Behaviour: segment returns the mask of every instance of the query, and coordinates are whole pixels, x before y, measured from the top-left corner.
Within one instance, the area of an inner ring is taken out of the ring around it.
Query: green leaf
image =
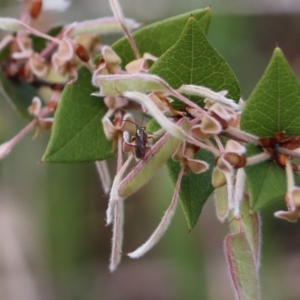
[[[247,184],[250,197],[250,203],[252,211],[257,211],[273,201],[284,200],[285,194],[287,190],[287,186],[286,179],[285,170],[274,162],[270,160],[271,161],[266,161],[256,165],[248,166],[245,169],[247,176]],[[252,156],[261,152],[260,148],[254,145],[247,145],[247,156]],[[296,183],[300,185],[300,174],[294,173]]]
[[[254,260],[252,251],[246,236],[244,232],[240,232],[240,233],[228,235],[225,240],[225,250],[228,262],[230,272],[232,279],[237,295],[237,299],[250,300],[256,299],[260,299],[260,290],[258,277],[256,265]]]
[[[96,89],[91,85],[91,74],[89,70],[83,67],[78,70],[78,82],[65,88],[58,106],[55,116],[55,120],[50,140],[43,158],[44,162],[57,162],[68,163],[88,161],[101,160],[106,159],[113,156],[112,147],[112,143],[106,139],[101,121],[107,110],[102,98],[91,96],[91,92]]]
[[[33,97],[37,96],[36,89],[26,82],[16,81],[7,78],[7,77],[4,73],[0,71],[0,80],[2,85],[3,91],[0,90],[0,94],[2,94],[3,98],[8,101],[8,104],[20,115],[29,119],[32,119],[32,116],[28,112],[28,108],[31,104]]]
[[[211,167],[205,173],[195,174],[191,172],[187,175],[183,176],[180,192],[180,198],[182,206],[188,225],[189,229],[192,229],[196,224],[200,215],[203,206],[210,195],[214,189],[211,182],[212,171],[212,167],[214,164],[215,157],[212,154],[203,150],[198,151],[193,158],[206,161]],[[168,170],[172,180],[175,184],[181,167],[179,163],[169,159],[167,163]]]
[[[241,123],[241,128],[246,131],[261,137],[272,137],[277,131],[284,131],[288,135],[300,135],[300,85],[292,71],[282,52],[279,48],[276,48],[269,64],[265,72],[249,98],[246,103],[242,116]]]
[[[287,135],[300,135],[300,86],[295,76],[291,70],[283,54],[279,48],[276,48],[269,64],[263,76],[247,101],[242,115],[241,124],[241,128],[246,131],[261,137],[272,137],[277,131],[285,131]],[[287,189],[285,171],[273,161],[269,161],[254,165],[246,168],[247,179],[247,183],[250,195],[251,208],[256,211],[271,202],[281,199],[283,200]],[[247,156],[255,155],[261,151],[258,147],[252,145],[247,147]],[[296,182],[300,182],[300,178],[299,174],[295,174]]]
[[[146,52],[158,57],[159,57],[177,41],[187,21],[192,14],[204,32],[207,32],[209,26],[211,15],[211,10],[208,6],[208,8],[196,10],[189,13],[183,14],[154,23],[138,30],[133,33],[133,37],[137,45],[141,55],[142,55]],[[124,66],[131,61],[135,59],[134,53],[126,37],[125,37],[113,44],[113,48],[122,59],[122,65]]]
[[[286,180],[284,170],[272,161],[268,161],[255,165],[246,167],[245,169],[247,176],[247,184],[250,197],[251,208],[253,211],[257,211],[270,202],[278,200],[283,198],[286,191]],[[260,152],[258,148],[254,145],[249,145],[247,148],[247,156],[251,156],[256,154]]]
[[[50,140],[43,159],[47,162],[80,162],[92,160],[103,160],[109,157],[113,156],[111,143],[109,143],[104,135],[101,120],[107,109],[103,104],[102,98],[97,98],[90,95],[98,90],[91,85],[92,76],[88,71],[83,68],[79,70],[79,77],[76,84],[66,87],[62,96],[56,113],[55,120]],[[141,52],[149,52],[155,55],[159,56],[173,44],[178,38],[190,14],[187,14],[172,18],[150,25],[135,32],[134,37]],[[125,64],[134,58],[133,53],[127,39],[123,38],[113,46],[114,50],[120,55]],[[207,30],[210,18],[210,8],[205,9],[192,12],[203,28]],[[168,35],[168,40],[161,34],[162,32]]]
[[[162,128],[161,127],[158,122],[157,122],[155,118],[151,118],[153,119],[149,120],[148,124],[147,122],[146,132],[151,133],[153,133],[158,130]]]
[[[197,21],[192,17],[190,17],[182,34],[176,44],[166,51],[152,67],[150,71],[166,80],[172,87],[177,88],[183,84],[193,84],[202,85],[211,88],[216,91],[225,90],[229,91],[229,97],[238,101],[240,93],[239,85],[234,74],[228,65],[213,48],[207,40]],[[196,224],[204,204],[207,199],[214,189],[211,183],[212,166],[214,165],[214,156],[202,150],[196,157],[206,161],[210,164],[211,169],[201,174],[190,174],[184,177],[181,187],[180,196],[182,205],[188,224],[189,228],[193,228]],[[178,163],[170,161],[167,164],[173,181],[175,182],[179,173],[180,168]]]
[[[229,90],[227,97],[238,100],[240,96],[240,91],[239,84],[234,74],[226,62],[215,50],[209,42],[199,25],[197,21],[194,17],[190,17],[183,32],[177,42],[160,57],[151,67],[150,72],[159,76],[165,80],[174,88],[178,88],[183,84],[190,84],[201,85],[211,89],[217,92],[223,90]],[[193,101],[201,105],[203,101],[196,97],[192,97]],[[177,100],[174,107],[181,107],[184,105]]]

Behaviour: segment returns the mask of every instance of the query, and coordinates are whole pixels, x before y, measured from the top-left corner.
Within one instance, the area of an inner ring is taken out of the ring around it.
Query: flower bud
[[[42,9],[42,4],[43,4],[42,0],[36,0],[31,2],[33,3],[31,4],[29,12],[30,12],[30,16],[34,19],[38,17],[39,16]]]
[[[245,155],[240,155],[236,153],[230,152],[226,152],[223,157],[227,161],[236,169],[244,167],[246,164],[246,162],[247,160]]]
[[[84,62],[88,62],[90,59],[90,57],[86,49],[85,48],[85,47],[78,43],[76,43],[74,49],[75,47],[75,52],[78,57]]]

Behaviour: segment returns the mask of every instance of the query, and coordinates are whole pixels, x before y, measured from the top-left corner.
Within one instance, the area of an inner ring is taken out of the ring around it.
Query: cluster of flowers
[[[55,37],[46,33],[42,32],[31,26],[34,20],[39,17],[43,9],[47,9],[64,10],[68,7],[69,3],[62,0],[53,1],[31,0],[24,0],[22,13],[20,19],[0,17],[0,29],[9,33],[3,36],[0,42],[0,52],[7,53],[6,57],[1,63],[1,71],[6,77],[15,82],[25,82],[37,88],[44,87],[49,87],[52,93],[47,102],[46,106],[42,107],[42,102],[38,97],[34,97],[32,104],[28,109],[29,114],[33,116],[33,120],[13,138],[0,146],[0,159],[6,156],[11,150],[22,138],[26,134],[33,129],[51,129],[53,121],[51,116],[56,109],[62,91],[66,85],[76,82],[77,78],[77,69],[80,65],[84,65],[93,73],[97,67],[93,64],[93,57],[99,53],[102,47],[99,38],[99,34],[108,34],[122,32],[123,30],[118,20],[114,17],[109,17],[68,24],[57,28],[57,33]],[[124,26],[131,30],[139,27],[138,23],[131,19],[124,19]],[[34,42],[37,37],[45,41],[44,48],[37,50]],[[3,97],[14,107],[13,102],[1,84],[0,89]]]
[[[198,174],[204,172],[209,168],[213,168],[212,182],[215,189],[226,184],[228,207],[224,220],[231,211],[236,219],[241,218],[240,205],[245,197],[246,187],[246,179],[245,166],[272,159],[285,168],[288,180],[288,188],[286,199],[288,212],[278,211],[275,216],[294,221],[299,217],[300,207],[300,189],[294,185],[294,171],[299,169],[291,163],[291,157],[299,156],[297,138],[289,139],[282,134],[272,139],[263,139],[240,130],[240,121],[243,105],[242,99],[238,103],[226,97],[227,91],[215,92],[205,87],[193,85],[183,85],[175,90],[159,76],[148,74],[149,62],[155,62],[157,58],[147,53],[140,55],[130,32],[139,25],[132,20],[125,19],[117,0],[110,1],[115,17],[82,22],[64,26],[55,38],[30,27],[30,19],[38,15],[41,1],[30,0],[26,3],[21,21],[8,18],[0,18],[0,28],[7,30],[14,30],[17,34],[4,36],[0,44],[0,49],[10,46],[10,55],[3,68],[8,77],[15,77],[32,83],[37,82],[54,88],[53,96],[46,106],[42,108],[39,98],[34,98],[29,111],[35,119],[15,137],[0,146],[0,158],[4,157],[27,132],[34,127],[51,128],[53,119],[48,117],[55,109],[63,87],[59,88],[48,81],[49,72],[53,70],[59,75],[67,78],[68,84],[76,84],[78,65],[84,64],[91,72],[93,85],[101,90],[93,95],[102,97],[108,109],[102,121],[106,139],[113,140],[114,149],[117,149],[117,171],[111,187],[107,166],[104,161],[96,163],[106,192],[110,191],[110,196],[107,213],[107,224],[113,224],[112,252],[110,266],[111,271],[115,270],[121,259],[123,234],[124,200],[138,189],[170,158],[179,162],[181,166],[171,203],[157,228],[147,241],[136,250],[128,254],[132,258],[138,258],[147,252],[156,244],[167,229],[177,206],[182,177],[190,172]],[[108,46],[101,46],[96,36],[100,33],[116,32],[122,29],[125,32],[136,55],[136,59],[128,64],[123,71],[121,67],[121,58]],[[140,122],[136,119],[143,113],[153,117],[161,128],[151,136],[146,133],[144,126],[134,125]],[[194,158],[195,153],[202,149],[211,152],[215,157],[215,165],[211,166],[205,161]],[[42,37],[50,43],[40,52],[33,51],[31,35]],[[265,151],[255,156],[246,158],[246,143],[253,143],[261,146]],[[90,55],[95,49],[101,51],[101,59],[97,65],[93,65]],[[203,108],[191,101],[187,96],[197,96],[205,99]],[[175,99],[182,102],[183,109],[177,110],[171,105]],[[127,168],[136,157],[138,162],[128,173]],[[225,145],[219,136],[227,137]],[[128,153],[127,159],[123,162],[124,152]]]

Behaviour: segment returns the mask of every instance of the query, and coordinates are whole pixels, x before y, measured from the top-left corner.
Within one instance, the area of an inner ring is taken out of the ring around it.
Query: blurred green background
[[[61,299],[66,300],[172,300],[187,299],[230,300],[234,297],[223,249],[223,240],[228,231],[228,225],[219,223],[215,216],[213,200],[207,201],[197,227],[189,233],[180,207],[167,233],[159,244],[143,258],[135,261],[124,256],[122,263],[115,274],[109,276],[108,267],[111,239],[111,228],[104,226],[105,212],[108,198],[103,191],[93,164],[63,165],[48,165],[39,163],[49,138],[49,133],[44,133],[33,140],[30,133],[0,164],[0,299],[11,300]],[[126,16],[147,24],[165,17],[212,5],[213,16],[208,36],[215,48],[228,62],[240,81],[243,97],[247,98],[262,75],[276,45],[281,47],[296,75],[300,76],[300,1],[237,1],[166,1],[120,0]],[[292,224],[273,218],[274,211],[284,207],[283,201],[269,207],[261,213],[263,228],[261,275],[263,300],[300,300],[300,224]],[[164,168],[150,183],[132,197],[126,200],[126,214],[124,252],[132,251],[144,242],[156,227],[171,200],[173,189]],[[55,22],[73,22],[112,14],[106,1],[94,0],[74,1],[65,13],[49,12],[43,14],[38,21],[41,26]],[[1,97],[0,106],[0,143],[10,139],[26,124],[25,120],[16,115]],[[18,17],[22,8],[18,1],[0,1],[0,15]],[[115,162],[111,159],[110,166],[113,175],[115,168]]]

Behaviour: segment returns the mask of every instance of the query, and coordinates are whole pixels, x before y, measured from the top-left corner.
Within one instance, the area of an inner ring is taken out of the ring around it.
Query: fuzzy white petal
[[[110,190],[111,182],[111,177],[108,169],[107,162],[105,161],[97,161],[95,162],[98,173],[100,177],[103,189],[106,195],[109,191]]]
[[[104,17],[106,18],[102,18],[80,22],[72,23],[74,24],[68,25],[73,28],[69,31],[69,36],[73,36],[85,34],[94,34],[101,35],[106,34],[117,33],[122,32],[122,28],[116,18],[112,17]],[[126,18],[125,20],[126,26],[130,29],[135,29],[137,28],[141,25],[135,21],[136,20]]]
[[[124,205],[123,201],[119,201],[114,207],[114,224],[113,228],[112,247],[109,269],[113,273],[116,269],[121,260],[122,252],[123,235],[124,213]]]
[[[233,176],[233,172],[223,172],[224,175],[226,179],[227,185],[228,203],[229,209],[234,209],[234,191]]]
[[[135,54],[136,58],[140,58],[140,55],[136,44],[132,36],[128,27],[127,26],[125,18],[123,14],[122,9],[120,5],[118,0],[109,0],[110,5],[114,15],[118,21],[128,39],[129,42]]]
[[[286,169],[287,186],[287,190],[290,191],[294,188],[295,184],[294,174],[291,163],[289,159],[286,160],[286,164],[285,171]]]
[[[106,212],[106,223],[107,225],[111,224],[114,218],[114,207],[118,202],[122,202],[123,198],[120,197],[118,193],[118,189],[121,181],[126,170],[133,157],[134,156],[130,155],[127,160],[119,171],[116,175],[113,182],[110,194],[110,200],[109,198],[108,208]]]
[[[236,110],[240,110],[240,106],[233,100],[225,97],[223,92],[215,92],[206,87],[193,85],[182,85],[178,91],[181,93],[189,95],[194,95],[204,97],[219,103],[230,107]]]
[[[184,167],[182,167],[177,180],[172,201],[169,207],[165,213],[159,225],[154,232],[150,237],[144,244],[134,251],[128,254],[128,256],[134,259],[142,256],[150,250],[161,238],[168,228],[173,217],[178,203],[179,193],[181,182],[182,177],[184,172]]]
[[[236,181],[234,195],[234,215],[236,218],[240,217],[240,204],[244,198],[245,188],[246,178],[246,174],[244,170],[244,168],[239,168],[237,171],[236,177]]]

